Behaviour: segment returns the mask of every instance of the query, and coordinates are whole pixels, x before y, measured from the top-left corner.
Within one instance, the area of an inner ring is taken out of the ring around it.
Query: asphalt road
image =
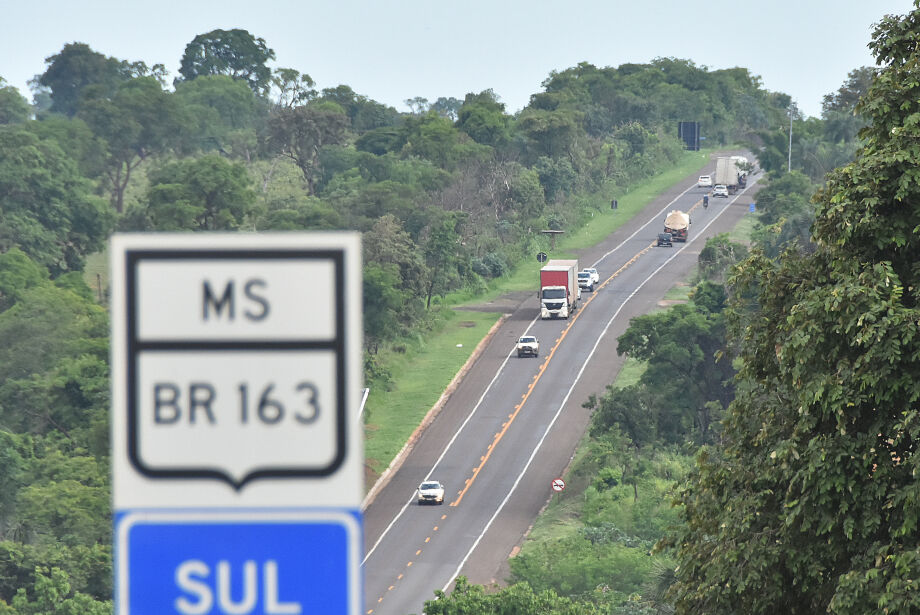
[[[569,320],[539,320],[536,279],[533,293],[522,299],[498,329],[453,394],[365,510],[365,613],[379,615],[419,614],[436,589],[449,589],[458,574],[477,584],[504,583],[508,560],[552,493],[551,482],[563,474],[588,423],[590,413],[581,406],[591,393],[601,393],[615,378],[625,359],[616,354],[616,338],[625,331],[631,318],[657,308],[667,289],[685,281],[708,237],[731,229],[749,210],[758,177],[750,178],[747,190],[727,199],[710,198],[709,209],[702,208],[702,197],[709,189],[696,188],[696,174],[678,183],[604,241],[579,255],[580,267],[596,266],[603,284],[593,293],[583,292],[581,307]],[[689,242],[669,248],[653,246],[667,212],[674,208],[692,212]],[[437,479],[446,485],[445,503],[440,506],[419,506],[415,501],[415,488],[425,478]],[[526,332],[540,338],[540,358],[519,358],[512,352],[517,338]],[[714,172],[714,161],[699,173]]]

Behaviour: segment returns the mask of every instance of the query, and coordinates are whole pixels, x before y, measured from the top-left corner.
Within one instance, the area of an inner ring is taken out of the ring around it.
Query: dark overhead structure
[[[678,136],[685,144],[685,149],[694,151],[698,151],[700,148],[700,122],[678,122]]]

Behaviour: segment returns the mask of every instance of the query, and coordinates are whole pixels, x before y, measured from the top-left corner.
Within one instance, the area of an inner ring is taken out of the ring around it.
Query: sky
[[[583,0],[466,0],[462,2],[425,2],[417,0],[161,0],[141,3],[134,0],[0,0],[0,76],[31,100],[28,81],[46,70],[45,58],[56,54],[69,42],[83,42],[102,54],[122,60],[164,64],[171,77],[176,76],[185,47],[195,36],[216,29],[243,29],[262,39],[277,55],[272,68],[291,68],[310,75],[320,89],[344,84],[369,98],[407,112],[405,100],[421,96],[432,102],[443,96],[462,99],[467,93],[493,89],[510,114],[521,110],[550,74],[586,62],[600,67],[649,62],[658,57],[676,57],[713,70],[742,66],[760,78],[764,89],[789,94],[804,115],[820,117],[822,97],[839,89],[852,69],[875,64],[868,47],[875,25],[885,14],[904,14],[913,9],[913,0],[771,0],[764,2],[709,0]]]

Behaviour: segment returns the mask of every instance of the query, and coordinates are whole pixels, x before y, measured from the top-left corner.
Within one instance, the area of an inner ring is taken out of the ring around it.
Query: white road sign
[[[113,437],[116,507],[313,505],[354,507],[363,494],[363,459],[359,429],[353,421],[361,388],[360,246],[357,233],[240,234],[160,234],[116,235],[112,241],[113,387]]]

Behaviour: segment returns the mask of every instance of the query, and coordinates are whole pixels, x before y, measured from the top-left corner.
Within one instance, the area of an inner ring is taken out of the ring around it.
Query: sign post
[[[157,234],[115,235],[111,243],[112,299],[112,437],[116,614],[282,614],[321,613],[353,615],[363,612],[361,580],[363,469],[362,439],[353,421],[361,387],[361,273],[359,236],[354,233],[280,234]]]

